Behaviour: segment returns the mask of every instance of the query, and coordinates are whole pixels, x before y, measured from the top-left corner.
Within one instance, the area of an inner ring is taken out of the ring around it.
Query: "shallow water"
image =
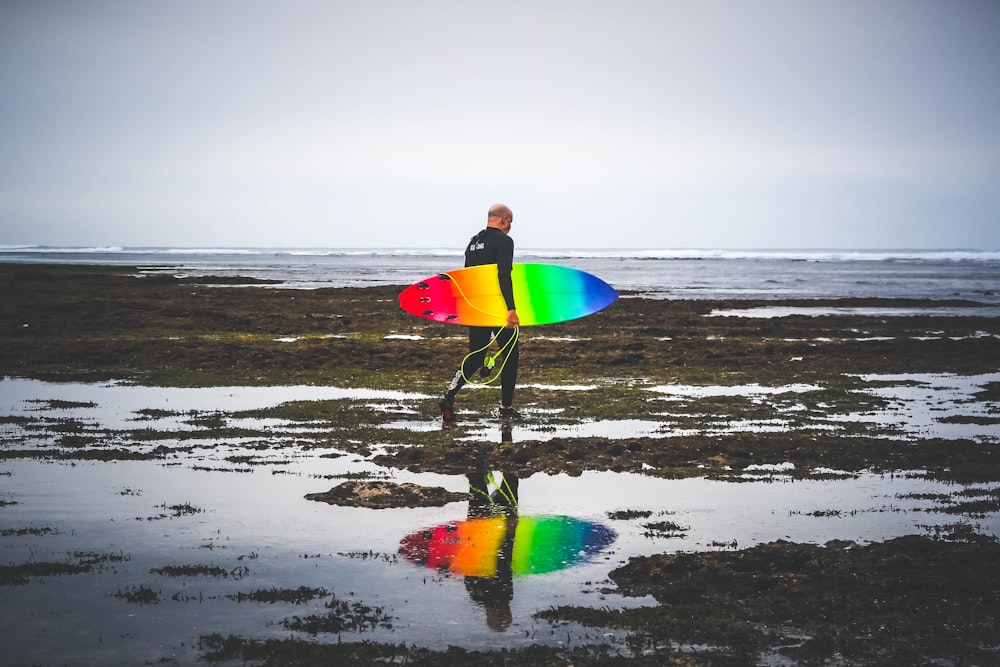
[[[588,473],[578,477],[535,475],[521,482],[521,515],[563,515],[605,523],[618,534],[615,543],[595,561],[557,572],[514,578],[510,628],[502,635],[487,628],[485,610],[472,602],[461,578],[439,574],[396,557],[400,539],[419,529],[466,518],[466,502],[438,508],[372,510],[331,506],[304,500],[304,493],[325,490],[331,485],[312,476],[355,466],[312,460],[274,470],[234,473],[196,471],[188,464],[169,466],[150,462],[57,464],[35,460],[3,464],[8,483],[6,494],[19,504],[3,509],[5,527],[52,527],[58,534],[2,538],[4,562],[63,561],[73,551],[119,554],[128,558],[96,573],[48,578],[45,585],[5,586],[2,607],[20,621],[0,631],[11,658],[128,664],[138,657],[188,656],[199,636],[212,633],[284,637],[290,633],[278,624],[285,618],[323,612],[319,601],[307,605],[238,603],[220,596],[269,588],[322,587],[344,598],[383,608],[393,618],[391,630],[376,628],[357,637],[443,648],[453,644],[481,649],[593,639],[596,631],[561,627],[557,630],[531,618],[532,613],[562,604],[605,607],[651,603],[600,592],[609,571],[634,556],[673,551],[743,547],[779,539],[823,543],[831,539],[866,541],[925,531],[928,525],[950,524],[954,519],[919,511],[929,502],[900,498],[911,494],[952,493],[955,486],[911,478],[868,475],[837,481],[770,480],[737,484],[699,479],[667,481],[635,475]],[[640,520],[611,522],[605,512],[626,509],[653,511],[652,521],[664,518],[688,529],[678,539],[651,536]],[[182,564],[216,566],[233,573],[223,578],[152,576],[149,569]],[[129,604],[113,595],[143,585],[151,586],[161,598],[156,604]],[[464,490],[464,478],[397,474],[394,478]],[[159,518],[166,506],[185,503],[204,511],[190,516]],[[981,528],[1000,534],[995,517]]]
[[[679,250],[635,249],[548,250],[517,248],[516,261],[562,264],[587,271],[603,278],[619,291],[632,290],[658,298],[711,299],[774,299],[863,297],[947,299],[959,298],[1000,305],[1000,253],[993,251],[775,250]],[[461,249],[290,249],[62,248],[0,248],[0,260],[8,262],[106,264],[146,267],[145,271],[163,271],[186,276],[235,276],[280,281],[279,286],[301,288],[410,284],[462,264]]]
[[[304,636],[281,625],[289,617],[325,613],[322,598],[304,604],[241,602],[225,597],[268,588],[322,587],[338,598],[381,609],[392,621],[341,635],[345,641],[371,639],[433,647],[508,648],[540,643],[621,642],[621,633],[535,620],[531,614],[560,604],[618,608],[653,603],[605,592],[609,572],[635,556],[668,552],[742,548],[779,539],[822,544],[830,540],[876,541],[967,521],[942,512],[934,494],[948,496],[969,487],[907,475],[845,474],[831,479],[798,479],[788,465],[747,470],[738,482],[696,478],[669,480],[631,473],[586,472],[579,476],[535,474],[520,481],[520,516],[562,516],[602,524],[615,532],[615,542],[595,555],[553,572],[513,577],[509,627],[502,633],[488,627],[486,609],[472,600],[463,578],[424,568],[397,555],[402,540],[417,531],[465,519],[470,511],[466,501],[431,508],[373,509],[342,507],[304,499],[341,483],[337,475],[367,473],[394,481],[468,492],[467,477],[382,468],[356,453],[329,459],[308,447],[308,439],[272,450],[247,450],[237,438],[221,442],[206,440],[168,459],[110,462],[9,457],[0,462],[0,564],[79,562],[87,553],[104,556],[90,573],[33,578],[29,584],[2,586],[0,638],[10,663],[127,664],[172,658],[184,664],[196,661],[198,637],[214,633],[260,637]],[[421,401],[422,395],[309,387],[180,389],[107,384],[63,384],[7,379],[0,381],[0,416],[86,422],[97,434],[134,429],[149,409],[177,412],[249,410],[292,400],[331,399]],[[949,413],[962,409],[969,393],[1000,376],[866,376],[896,406],[869,419],[903,423],[907,432],[941,434],[956,428],[975,430],[975,437],[996,438],[996,427],[938,423],[942,400],[952,401]],[[630,422],[596,422],[539,431],[529,424],[513,427],[513,441],[560,434],[633,437],[646,426]],[[49,438],[8,420],[0,429],[5,448],[50,447]],[[705,387],[651,387],[650,398],[665,405],[696,398]],[[766,400],[775,394],[810,390],[804,385],[774,388],[751,386],[712,389]],[[179,564],[219,567],[224,575],[167,576],[150,570]],[[972,520],[978,531],[1000,536],[1000,517],[995,512]],[[126,602],[122,593],[150,587],[158,601],[144,604]],[[500,441],[500,429],[484,424],[475,437]],[[613,519],[609,512],[646,511],[649,518]],[[662,533],[644,525],[665,520],[678,526]],[[252,464],[230,459],[236,455],[252,455]],[[337,641],[339,635],[320,633],[319,641]]]
[[[756,384],[723,386],[659,385],[647,387],[652,397],[664,405],[656,420],[586,420],[567,425],[534,426],[529,423],[518,428],[522,439],[547,440],[558,437],[600,437],[612,439],[643,437],[672,437],[697,433],[719,435],[747,432],[829,431],[844,423],[869,425],[873,429],[892,430],[891,436],[883,432],[882,437],[907,438],[966,438],[1000,442],[1000,426],[994,423],[975,423],[976,418],[991,420],[997,416],[986,403],[974,400],[973,395],[992,382],[1000,382],[1000,373],[969,376],[946,374],[907,374],[854,376],[874,386],[864,391],[886,399],[885,407],[857,413],[823,415],[807,418],[801,413],[803,406],[794,404],[783,406],[769,402],[773,397],[794,395],[823,389],[819,385],[797,384],[767,387]],[[775,418],[764,420],[724,420],[710,414],[702,414],[698,430],[680,426],[689,415],[673,415],[670,410],[673,404],[694,403],[705,397],[737,397],[770,407]],[[489,438],[489,426],[472,432],[474,438]],[[584,391],[597,386],[579,386],[564,389]],[[968,423],[957,423],[943,419],[965,418]],[[417,429],[417,421],[406,425]]]
[[[960,307],[930,305],[926,307],[844,307],[814,306],[772,306],[735,309],[717,309],[710,312],[709,317],[735,317],[768,319],[795,316],[817,317],[832,316],[901,317],[929,316],[944,317],[1000,317],[1000,308],[992,307]]]

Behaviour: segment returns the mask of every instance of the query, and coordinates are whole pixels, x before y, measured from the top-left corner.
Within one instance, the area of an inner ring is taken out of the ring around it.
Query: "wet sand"
[[[480,653],[460,648],[444,651],[372,642],[347,634],[302,633],[289,640],[247,635],[203,635],[199,653],[205,660],[285,664],[374,663],[388,659],[418,664],[754,664],[762,655],[810,664],[926,664],[936,660],[987,665],[997,660],[1000,631],[1000,548],[994,535],[976,527],[1000,510],[1000,381],[981,381],[959,410],[930,416],[933,424],[974,427],[974,437],[921,436],[895,424],[871,422],[864,416],[891,408],[896,400],[876,390],[918,385],[917,377],[986,376],[1000,372],[1000,317],[951,316],[952,308],[976,309],[977,303],[885,300],[791,301],[663,301],[627,294],[606,310],[587,319],[523,331],[518,405],[528,418],[514,439],[478,438],[497,397],[491,391],[470,391],[460,397],[458,427],[438,429],[435,400],[464,352],[464,330],[417,319],[397,309],[395,288],[291,290],[224,279],[178,279],[162,271],[113,267],[0,265],[0,376],[59,381],[125,380],[140,384],[187,387],[308,385],[404,391],[426,396],[374,410],[364,400],[333,410],[328,402],[294,401],[252,415],[327,426],[341,435],[334,442],[315,437],[306,448],[316,456],[360,455],[381,468],[459,476],[471,469],[501,469],[522,477],[607,471],[637,473],[668,480],[703,478],[738,484],[764,469],[796,478],[847,478],[858,474],[912,475],[968,487],[939,503],[956,517],[950,528],[863,544],[774,542],[742,548],[637,557],[609,573],[608,591],[655,598],[656,605],[639,609],[551,608],[540,620],[627,631],[627,645],[543,646]],[[163,462],[175,454],[153,434],[122,445],[67,422],[36,424],[36,440],[3,442],[0,460]],[[0,568],[0,586],[34,586],[108,564],[79,558],[60,563],[12,562]],[[773,306],[869,308],[876,313],[768,318],[711,316],[720,311]],[[657,397],[656,387],[777,387],[765,400],[723,392],[682,403]],[[199,438],[232,436],[235,414],[201,416]],[[606,422],[625,423],[612,438],[577,426]],[[392,424],[408,433],[408,446],[384,447]],[[627,424],[668,424],[665,432],[630,433]],[[780,416],[781,428],[723,428],[734,423],[767,425]],[[406,487],[397,506],[416,507],[413,487]],[[249,451],[239,464],[252,468],[263,464]],[[166,515],[186,512],[181,505],[162,508]],[[915,309],[922,314],[892,315],[897,308]],[[4,541],[24,528],[5,526]],[[326,502],[352,502],[333,493]],[[364,610],[346,607],[345,618]]]

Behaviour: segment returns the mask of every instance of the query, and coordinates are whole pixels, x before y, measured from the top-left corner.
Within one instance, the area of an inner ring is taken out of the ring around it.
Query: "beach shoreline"
[[[402,386],[426,385],[440,378],[461,348],[453,339],[464,337],[464,328],[425,321],[399,310],[396,297],[403,286],[270,290],[241,278],[179,277],[120,266],[0,265],[0,285],[5,295],[0,311],[3,323],[0,374],[25,377],[112,378],[165,383],[349,383],[362,381],[387,385],[397,378]],[[658,382],[735,377],[791,380],[812,373],[837,372],[847,368],[856,373],[933,372],[994,372],[1000,367],[1000,327],[990,305],[966,300],[875,299],[785,300],[663,300],[628,293],[594,317],[524,330],[525,375],[588,377],[648,377]],[[874,309],[874,314],[782,317],[705,317],[713,312],[782,306]],[[986,316],[948,317],[949,309],[958,307]],[[893,316],[892,309],[917,309],[914,316]]]
[[[147,658],[173,665],[196,659],[222,664],[326,664],[332,660],[468,665],[496,659],[516,664],[748,664],[767,656],[807,661],[839,660],[854,664],[914,664],[930,660],[992,660],[1000,620],[997,519],[1000,508],[1000,317],[949,314],[990,306],[965,300],[857,299],[778,301],[785,308],[836,307],[833,313],[771,317],[719,316],[718,311],[776,306],[775,300],[663,300],[627,293],[604,311],[583,320],[524,330],[519,405],[528,417],[508,438],[489,415],[497,396],[488,389],[462,395],[457,428],[440,429],[435,399],[465,351],[464,329],[422,320],[402,312],[394,299],[403,286],[274,290],[239,278],[180,277],[119,266],[0,264],[0,390],[34,392],[8,396],[0,460],[4,561],[0,586],[23,597],[56,578],[108,580],[110,604],[142,617],[187,605],[220,559],[227,593],[263,564],[220,551],[191,571],[136,571],[112,538],[95,554],[87,522],[60,521],[56,497],[46,525],[30,519],[34,491],[21,480],[49,465],[72,478],[71,466],[163,469],[220,480],[267,474],[268,481],[331,463],[405,479],[463,480],[470,469],[504,470],[543,487],[558,480],[620,479],[752,489],[914,478],[954,490],[894,499],[930,526],[861,539],[733,541],[709,531],[705,547],[683,538],[692,527],[647,507],[608,506],[606,517],[625,538],[638,522],[664,543],[663,552],[622,559],[594,593],[654,598],[643,610],[548,604],[531,622],[619,638],[569,647],[550,642],[481,648],[401,646],[386,626],[376,642],[349,631],[266,632],[249,617],[237,631],[202,628],[195,639],[167,640]],[[58,618],[39,602],[35,608],[3,611],[16,621],[1,636],[26,663],[93,662],[96,650],[86,638],[38,655],[33,640],[60,631]],[[175,498],[141,521],[208,522],[219,533],[237,528],[207,517],[201,505],[222,500]],[[269,388],[279,393],[271,403],[241,407],[181,408],[184,391],[220,396]],[[105,394],[126,395],[130,389],[171,390],[171,402],[131,406],[114,426],[103,411]],[[774,519],[779,535],[782,522],[822,522],[832,533],[858,509],[832,503]],[[282,604],[298,605],[294,591],[310,586],[313,607],[333,597],[300,573],[281,581]],[[120,479],[115,502],[141,503],[139,481]],[[344,388],[344,398],[308,399],[306,389]],[[323,479],[300,483],[319,495],[343,482]],[[391,511],[416,510],[415,500],[390,501]],[[296,562],[273,557],[279,570],[298,571]],[[128,663],[129,640],[120,638],[122,664]],[[693,523],[706,511],[696,505],[685,517]],[[391,563],[396,554],[387,551],[370,556]],[[68,387],[68,398],[55,398],[56,387]]]

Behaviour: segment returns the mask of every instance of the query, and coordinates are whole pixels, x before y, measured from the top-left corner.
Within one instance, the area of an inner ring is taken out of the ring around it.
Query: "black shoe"
[[[498,411],[497,416],[504,421],[519,421],[523,420],[523,415],[511,407],[501,407]]]
[[[446,424],[452,424],[456,422],[456,418],[455,414],[453,401],[448,399],[447,397],[442,397],[438,403],[439,407],[441,410],[443,422]]]

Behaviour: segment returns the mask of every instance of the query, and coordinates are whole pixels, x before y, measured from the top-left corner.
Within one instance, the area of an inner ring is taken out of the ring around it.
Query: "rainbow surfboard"
[[[602,279],[583,271],[558,265],[531,263],[514,263],[512,270],[512,280],[515,302],[522,326],[550,324],[580,318],[597,312],[609,305],[618,297],[617,292]],[[468,326],[501,327],[505,325],[507,309],[499,288],[496,264],[456,269],[427,278],[408,287],[399,294],[400,307],[410,313],[435,321]]]
[[[408,561],[440,571],[446,571],[460,576],[495,577],[505,538],[511,526],[516,526],[511,554],[511,571],[515,576],[553,572],[590,560],[615,541],[615,531],[601,524],[564,516],[509,516],[501,515],[448,523],[411,534],[401,541],[400,552]]]

